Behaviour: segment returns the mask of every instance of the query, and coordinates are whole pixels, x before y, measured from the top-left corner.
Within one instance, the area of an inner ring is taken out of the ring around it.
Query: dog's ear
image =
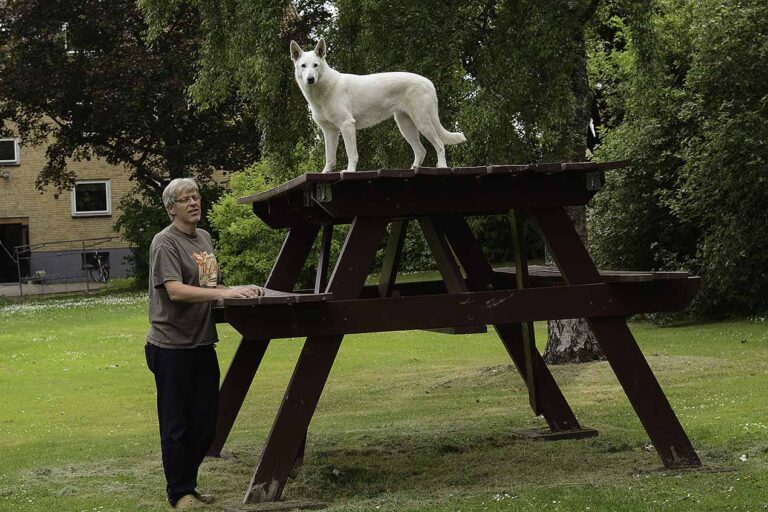
[[[325,58],[326,52],[326,44],[324,38],[320,38],[314,50],[315,54],[322,59],[323,58]]]
[[[296,42],[292,40],[290,43],[290,48],[291,56],[293,60],[298,60],[301,56],[303,52],[301,48]]]

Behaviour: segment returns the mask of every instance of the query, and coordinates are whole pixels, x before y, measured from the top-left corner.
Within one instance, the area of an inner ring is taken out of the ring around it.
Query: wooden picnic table
[[[604,184],[604,171],[625,167],[627,162],[589,163],[568,163],[452,168],[385,169],[351,173],[308,173],[270,190],[241,199],[270,227],[290,229],[266,284],[267,296],[254,299],[226,299],[216,313],[218,321],[227,321],[243,336],[222,384],[216,438],[208,454],[219,455],[271,339],[289,337],[307,337],[243,502],[278,501],[291,472],[303,458],[307,429],[345,334],[415,329],[427,329],[458,333],[483,332],[492,325],[528,388],[531,409],[546,420],[551,438],[584,437],[597,434],[579,423],[535,345],[532,321],[567,318],[587,318],[598,342],[665,466],[700,466],[700,461],[625,321],[631,314],[682,310],[698,292],[700,280],[683,272],[606,272],[597,270],[564,207],[585,205]],[[511,217],[516,256],[514,268],[492,268],[464,217],[507,212]],[[396,279],[408,222],[416,222],[422,230],[443,279],[429,282],[397,283]],[[521,235],[524,218],[533,219],[559,268],[528,266]],[[293,289],[319,235],[321,240],[314,289]],[[330,279],[328,273],[333,225],[351,224]],[[365,285],[376,254],[385,237],[384,257],[378,285]]]

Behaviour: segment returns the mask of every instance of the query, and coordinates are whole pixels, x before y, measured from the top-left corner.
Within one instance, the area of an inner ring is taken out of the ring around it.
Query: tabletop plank
[[[285,292],[264,288],[265,295],[254,298],[226,298],[221,301],[221,305],[226,306],[246,306],[265,305],[288,304],[298,304],[318,302],[324,302],[332,299],[333,293],[297,293]]]
[[[477,176],[486,174],[488,171],[488,166],[472,166],[470,167],[456,167],[452,169],[453,174],[460,176]]]
[[[689,273],[685,271],[630,271],[598,270],[599,274],[603,278],[605,282],[638,282],[655,281],[673,279],[684,279],[690,277]],[[531,265],[527,268],[531,277],[546,278],[560,282],[564,280],[558,267],[540,265]],[[515,267],[499,267],[494,269],[495,271],[510,274],[515,274]]]
[[[468,292],[456,294],[424,295],[363,299],[331,300],[316,304],[268,305],[261,307],[224,307],[224,319],[242,333],[253,331],[267,338],[281,338],[311,336],[321,336],[417,329],[436,329],[450,327],[475,327],[479,325],[500,324],[568,318],[594,318],[623,317],[639,313],[677,311],[688,305],[700,288],[700,277],[659,281],[602,283],[560,286],[547,286],[519,289]]]
[[[414,168],[414,173],[418,176],[444,176],[453,174],[453,170],[451,168],[433,167],[426,167],[420,166]]]
[[[332,184],[340,182],[369,181],[375,181],[383,179],[395,181],[399,179],[406,180],[415,176],[429,177],[434,176],[453,176],[458,177],[485,176],[491,175],[496,176],[509,175],[512,180],[515,176],[531,173],[548,175],[573,172],[580,173],[603,171],[623,168],[630,165],[630,161],[625,160],[606,162],[576,162],[513,164],[505,164],[482,166],[462,166],[451,168],[423,167],[400,169],[382,169],[366,171],[317,173],[308,173],[297,177],[269,190],[237,199],[239,204],[247,204],[263,202],[305,189],[315,183],[327,183]]]
[[[415,176],[415,171],[412,169],[388,169],[385,168],[377,170],[378,178],[411,178]]]
[[[340,179],[339,173],[307,173],[292,179],[276,187],[266,191],[240,198],[236,201],[240,204],[247,204],[264,201],[300,186],[306,183],[319,182],[334,182]]]

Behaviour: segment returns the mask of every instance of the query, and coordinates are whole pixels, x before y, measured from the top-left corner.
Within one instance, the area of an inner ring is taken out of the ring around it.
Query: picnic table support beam
[[[468,292],[468,287],[460,270],[459,265],[452,253],[451,248],[442,232],[439,232],[430,218],[426,217],[420,217],[418,221],[445,285],[448,293],[453,294]]]
[[[444,234],[436,228],[432,220],[428,217],[420,217],[418,221],[440,273],[448,293],[455,294],[468,292],[469,288],[463,276],[459,265]],[[483,333],[487,332],[485,325],[463,327],[454,327],[433,329],[437,332],[453,334],[464,334]]]
[[[318,294],[323,292],[327,285],[327,277],[334,226],[331,224],[325,224],[322,229],[322,235],[315,278],[314,293]],[[307,434],[305,431],[304,437],[289,474],[289,478],[296,478],[303,463],[306,448]]]
[[[318,257],[318,262],[317,266],[314,290],[315,293],[322,293],[327,285],[327,276],[330,257],[331,244],[333,235],[333,224],[323,225],[322,232],[321,246]]]
[[[516,283],[518,289],[528,288],[530,286],[528,274],[527,259],[527,247],[525,241],[524,225],[526,213],[513,211],[509,213],[510,224],[515,255]],[[521,322],[522,342],[524,350],[526,377],[529,393],[529,401],[532,409],[538,417],[541,413],[541,407],[537,399],[537,392],[538,380],[536,374],[536,366],[533,361],[533,353],[537,351],[535,343],[535,336],[533,322]]]
[[[543,321],[552,319],[595,317],[606,318],[625,317],[633,314],[666,311],[678,311],[692,300],[700,286],[700,278],[650,282],[601,283],[582,285],[536,287],[520,290],[506,288],[498,290],[453,294],[441,293],[395,297],[299,302],[289,305],[255,305],[247,303],[250,299],[230,299],[225,319],[246,338],[257,332],[265,338],[290,338],[425,329],[436,329],[452,327],[475,327],[479,325],[514,324],[526,321]]]
[[[305,438],[308,427],[341,344],[344,335],[308,337],[307,338],[265,445],[259,462],[243,500],[243,504],[278,500]],[[385,233],[387,221],[381,218],[358,218],[354,219],[326,290],[339,299],[354,299],[359,297],[379,245]]]
[[[396,281],[396,276],[398,271],[409,220],[405,220],[396,220],[391,223],[391,228],[384,254],[382,269],[378,285],[379,293],[379,297],[388,297],[392,295],[392,291]]]
[[[238,414],[269,343],[269,339],[254,340],[243,337],[234,355],[220,388],[219,395],[216,434],[207,454],[211,456],[219,456]],[[319,230],[317,226],[306,224],[290,230],[265,285],[269,289],[288,292],[293,289]]]
[[[484,256],[477,240],[463,217],[456,215],[432,216],[433,223],[446,237],[467,275],[467,282],[474,291],[494,289],[495,276],[493,269]],[[549,427],[553,432],[568,431],[580,432],[582,429],[572,410],[538,351],[534,349],[530,354],[534,370],[533,374],[537,377],[537,394],[541,408],[541,412],[533,411],[543,415]],[[494,327],[510,357],[524,381],[528,385],[522,326],[521,322],[520,323],[495,324]],[[577,437],[584,437],[581,433]]]
[[[627,325],[625,318],[587,318],[601,348],[663,462],[666,467],[700,466],[701,462],[684,430]],[[567,283],[573,285],[603,282],[600,275],[563,207],[530,210],[552,255]]]

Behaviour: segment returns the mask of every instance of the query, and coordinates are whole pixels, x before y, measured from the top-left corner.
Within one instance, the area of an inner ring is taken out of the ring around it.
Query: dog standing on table
[[[295,78],[310,107],[313,119],[321,128],[324,136],[326,161],[323,172],[331,172],[336,162],[336,154],[340,131],[343,138],[348,158],[347,171],[355,171],[358,160],[356,140],[356,130],[373,126],[393,116],[403,136],[414,151],[413,168],[422,164],[426,151],[420,140],[421,132],[437,151],[437,167],[447,167],[444,145],[458,144],[467,140],[461,132],[449,132],[441,125],[438,114],[438,102],[434,86],[429,79],[413,73],[395,72],[361,75],[339,73],[326,63],[326,45],[324,39],[320,39],[313,51],[304,52],[295,41],[291,41],[290,50],[295,69]]]

